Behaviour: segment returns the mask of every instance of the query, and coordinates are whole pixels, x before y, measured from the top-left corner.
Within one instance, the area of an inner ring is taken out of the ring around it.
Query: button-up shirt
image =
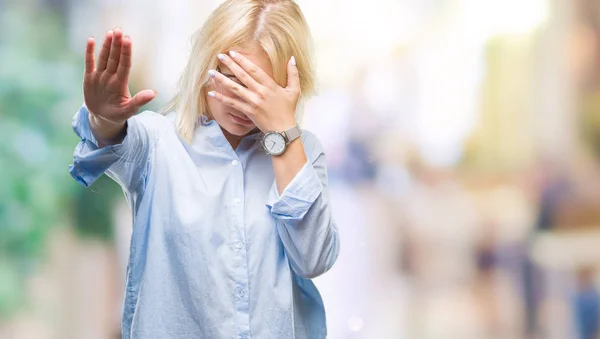
[[[200,116],[192,143],[185,142],[175,131],[175,112],[163,116],[147,110],[127,120],[127,133],[122,143],[100,148],[90,129],[87,110],[84,104],[73,117],[73,129],[81,140],[76,147],[70,173],[80,183],[88,187],[104,172],[122,187],[133,214],[133,227],[127,271],[122,323],[122,338],[183,338],[255,338],[259,339],[306,338],[326,338],[326,322],[323,301],[311,279],[331,269],[339,253],[339,241],[328,198],[325,157],[321,144],[313,134],[305,130],[301,137],[308,161],[280,195],[277,190],[271,158],[262,151],[257,134],[244,137],[236,149],[232,149],[217,123]]]

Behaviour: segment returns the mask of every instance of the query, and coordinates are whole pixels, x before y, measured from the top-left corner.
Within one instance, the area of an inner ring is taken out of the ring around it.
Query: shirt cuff
[[[98,147],[98,143],[93,134],[90,127],[89,122],[89,111],[84,103],[82,106],[74,116],[72,120],[72,127],[74,131],[81,140],[85,142],[86,140],[89,141],[97,147]]]
[[[118,161],[118,156],[111,150],[107,148],[97,149],[91,148],[89,140],[87,141],[82,141],[77,145],[74,153],[73,162],[69,167],[69,173],[77,182],[84,186],[89,187],[106,171],[115,163]]]
[[[280,219],[298,220],[303,218],[320,194],[322,193],[323,187],[315,170],[311,163],[307,162],[288,185],[280,196],[277,189],[276,183],[274,181],[268,196],[266,205],[273,217]]]
[[[94,183],[109,167],[120,159],[116,152],[121,145],[111,145],[100,149],[91,129],[89,123],[89,112],[85,104],[76,112],[72,120],[72,126],[74,131],[81,140],[75,148],[73,156],[73,163],[69,167],[69,173],[77,182],[84,186],[88,187]]]
[[[96,138],[94,136],[89,121],[89,112],[84,103],[79,110],[74,116],[72,120],[72,126],[74,131],[81,140],[82,144],[88,142],[92,144],[92,150],[98,149],[100,148]],[[132,130],[138,126],[134,126],[135,124],[134,118],[127,119],[126,125],[127,133],[121,143],[106,146],[101,149],[107,149],[113,152],[119,156],[124,156],[124,149],[133,148],[129,145],[134,141],[131,141],[132,137]]]

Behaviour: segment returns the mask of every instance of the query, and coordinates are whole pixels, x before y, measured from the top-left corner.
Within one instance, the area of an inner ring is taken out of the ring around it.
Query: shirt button
[[[234,166],[238,165],[238,161],[236,160],[234,160],[230,163]]]
[[[236,204],[237,204],[241,203],[241,199],[240,198],[236,198],[232,201]]]
[[[243,243],[241,242],[237,242],[235,246],[236,246],[237,249],[242,249],[243,247]]]
[[[244,298],[245,297],[245,293],[244,290],[239,290],[238,292],[238,296],[241,298]]]

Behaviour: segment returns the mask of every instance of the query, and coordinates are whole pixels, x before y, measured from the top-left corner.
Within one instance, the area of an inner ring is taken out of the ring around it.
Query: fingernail
[[[291,62],[293,66],[296,66],[296,61],[294,56],[291,57]]]
[[[218,54],[217,56],[220,61],[223,61],[225,59],[225,55],[223,54]]]
[[[210,77],[212,78],[215,77],[216,73],[216,71],[211,69],[211,70],[208,71],[209,78]]]
[[[156,95],[159,93],[155,90],[153,90],[154,94]]]
[[[233,51],[230,51],[229,53],[232,58],[235,58],[237,55],[237,53]]]
[[[209,96],[214,98],[216,95],[214,91],[210,91],[209,93],[208,91],[208,96]]]

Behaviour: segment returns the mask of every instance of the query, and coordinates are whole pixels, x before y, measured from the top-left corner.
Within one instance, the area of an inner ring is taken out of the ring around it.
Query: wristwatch
[[[302,135],[302,131],[297,124],[295,126],[285,131],[281,132],[271,131],[264,134],[261,141],[261,144],[266,154],[274,156],[280,155],[284,153],[290,143]]]

